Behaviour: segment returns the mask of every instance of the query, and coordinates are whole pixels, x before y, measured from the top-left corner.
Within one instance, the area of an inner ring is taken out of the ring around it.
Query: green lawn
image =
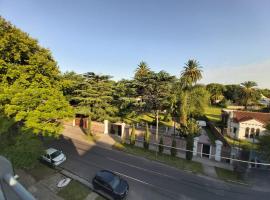
[[[143,122],[147,122],[148,124],[153,123],[155,122],[155,118],[154,114],[150,113],[144,113],[146,114],[141,114],[135,117],[127,117],[124,121],[129,124],[136,123],[143,121]],[[173,121],[171,120],[165,121],[164,118],[164,114],[160,114],[160,125],[169,126],[173,126]]]
[[[85,186],[78,182],[74,180],[72,180],[68,185],[59,191],[57,195],[58,195],[64,199],[67,200],[84,200],[91,192],[91,190]]]
[[[221,121],[221,112],[222,108],[218,107],[215,107],[209,106],[205,108],[205,115],[210,121],[217,122]]]
[[[243,182],[243,178],[242,178],[241,174],[237,173],[237,172],[224,169],[216,167],[215,168],[216,172],[218,177],[221,179],[225,180],[226,181],[230,180],[231,181]]]
[[[236,140],[232,138],[231,138],[228,136],[224,136],[225,140],[231,145],[234,146],[238,146],[245,149],[252,149],[256,150],[258,147],[258,145],[246,140]]]
[[[178,168],[182,170],[186,170],[191,171],[194,173],[198,173],[203,174],[203,169],[201,163],[196,162],[192,161],[188,161],[184,159],[178,158],[174,158],[169,155],[163,155],[165,154],[159,155],[158,153],[157,157],[155,152],[150,150],[146,150],[142,148],[138,147],[133,147],[127,144],[123,145],[119,143],[115,143],[113,147],[117,149],[131,154],[136,155],[147,158],[148,159],[153,160]]]
[[[36,181],[42,180],[43,179],[51,175],[56,173],[57,171],[54,169],[53,169],[46,165],[41,163],[37,163],[39,164],[35,164],[37,165],[32,169],[27,170],[27,174],[28,173],[34,177]]]

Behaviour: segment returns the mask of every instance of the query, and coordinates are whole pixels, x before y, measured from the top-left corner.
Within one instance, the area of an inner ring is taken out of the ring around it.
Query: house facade
[[[231,137],[232,138],[244,140],[248,140],[256,142],[256,138],[265,134],[268,131],[264,128],[269,122],[270,124],[270,113],[250,112],[247,111],[229,110],[224,109],[222,112],[222,119],[225,124],[226,122],[226,128],[227,126],[225,133]]]

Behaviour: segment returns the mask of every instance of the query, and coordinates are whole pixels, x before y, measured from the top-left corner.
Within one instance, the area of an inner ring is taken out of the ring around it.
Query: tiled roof
[[[254,119],[264,124],[266,124],[270,123],[270,113],[251,112],[243,111],[233,111],[233,118],[235,122],[242,122]]]

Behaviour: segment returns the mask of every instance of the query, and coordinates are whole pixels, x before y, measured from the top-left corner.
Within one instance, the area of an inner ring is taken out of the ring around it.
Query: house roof
[[[255,120],[256,120],[264,124],[266,124],[270,123],[270,113],[251,112],[243,111],[233,111],[233,119],[234,121],[240,123],[238,122],[242,122],[254,119]]]

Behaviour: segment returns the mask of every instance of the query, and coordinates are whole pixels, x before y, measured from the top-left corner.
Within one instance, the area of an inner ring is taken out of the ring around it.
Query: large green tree
[[[77,83],[76,90],[74,90],[71,100],[76,107],[76,112],[79,114],[90,115],[92,120],[101,121],[107,120],[112,121],[117,121],[118,119],[117,115],[118,111],[117,107],[114,103],[113,95],[115,90],[115,82],[111,80],[111,76],[103,75],[98,75],[92,72],[87,73],[83,74],[83,80]]]
[[[224,95],[223,94],[225,90],[225,89],[224,85],[217,83],[211,83],[207,85],[206,88],[209,91],[210,95],[211,104],[216,104],[223,100],[224,99]]]
[[[249,105],[253,102],[256,102],[257,98],[256,94],[257,94],[255,87],[257,87],[257,83],[253,81],[248,81],[241,83],[242,90],[241,91],[241,96],[242,102],[245,107],[246,110],[248,106]]]
[[[180,98],[180,110],[179,115],[180,119],[180,123],[182,126],[186,126],[187,124],[188,115],[187,111],[188,99],[189,94],[192,89],[192,86],[198,82],[202,77],[202,71],[198,61],[194,60],[187,60],[189,61],[185,64],[184,69],[181,73],[180,82],[180,86],[181,92],[179,96]]]
[[[64,118],[72,115],[72,110],[65,98],[60,90],[61,89],[60,72],[49,50],[46,49],[39,46],[37,41],[29,37],[29,35],[23,32],[4,20],[3,18],[0,18],[0,112],[4,115],[13,119],[26,129],[30,130],[35,133],[50,134],[55,134],[59,133],[61,126],[60,120]]]
[[[137,85],[138,83],[139,87],[143,88],[143,92],[141,93],[143,102],[145,103],[144,106],[144,111],[151,112],[153,111],[155,116],[156,124],[156,139],[158,142],[158,134],[159,116],[160,112],[170,107],[169,99],[172,86],[171,82],[175,77],[171,76],[171,75],[164,71],[161,71],[157,73],[153,72],[149,72],[149,74],[148,75],[137,80]]]

